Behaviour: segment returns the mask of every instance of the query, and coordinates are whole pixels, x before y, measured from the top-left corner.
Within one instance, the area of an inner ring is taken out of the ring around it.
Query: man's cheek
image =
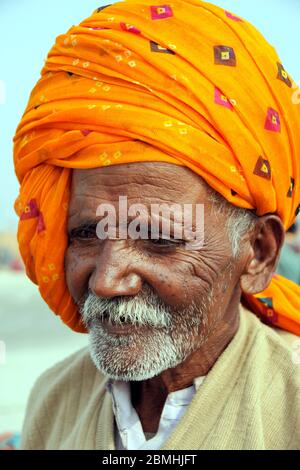
[[[66,282],[70,293],[74,301],[76,302],[84,295],[88,288],[88,283],[91,272],[91,267],[82,261],[80,257],[76,256],[76,254],[70,250],[66,253],[65,262]]]

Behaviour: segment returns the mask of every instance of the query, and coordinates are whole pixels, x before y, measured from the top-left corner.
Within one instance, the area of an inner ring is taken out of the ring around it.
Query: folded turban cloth
[[[29,278],[38,285],[42,296],[50,307],[68,326],[77,331],[84,331],[76,305],[72,301],[65,281],[64,256],[67,245],[67,215],[70,192],[71,170],[75,168],[86,169],[131,162],[160,161],[186,166],[199,175],[215,190],[234,205],[254,210],[258,216],[268,213],[278,213],[286,229],[293,223],[300,207],[300,119],[299,90],[286,71],[274,49],[251,24],[227,11],[200,0],[172,1],[166,4],[153,5],[149,0],[133,1],[129,0],[99,8],[88,18],[59,37],[48,55],[39,80],[32,92],[14,139],[14,158],[16,173],[20,183],[20,193],[14,206],[20,218],[18,234],[20,249]],[[300,335],[300,287],[276,274],[267,289],[258,295],[242,297],[252,310],[269,322]]]

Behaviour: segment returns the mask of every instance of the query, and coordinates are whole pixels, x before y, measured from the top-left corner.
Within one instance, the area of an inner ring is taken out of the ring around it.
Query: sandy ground
[[[55,363],[87,344],[87,336],[73,332],[63,325],[60,319],[51,312],[41,298],[35,285],[30,282],[23,273],[0,271],[0,433],[6,431],[20,432],[23,422],[26,404],[30,390],[36,379],[42,372]],[[5,359],[1,352],[5,344]]]

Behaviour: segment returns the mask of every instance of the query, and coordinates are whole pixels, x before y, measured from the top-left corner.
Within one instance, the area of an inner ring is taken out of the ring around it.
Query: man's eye
[[[96,232],[95,228],[90,228],[88,229],[76,229],[71,232],[70,237],[70,241],[75,240],[81,240],[92,239],[96,237]]]
[[[182,240],[172,239],[158,238],[160,239],[150,239],[150,242],[154,245],[160,247],[170,247],[174,248],[183,244],[183,242]]]
[[[78,238],[91,238],[95,236],[95,232],[91,230],[82,230],[78,232],[77,235]]]

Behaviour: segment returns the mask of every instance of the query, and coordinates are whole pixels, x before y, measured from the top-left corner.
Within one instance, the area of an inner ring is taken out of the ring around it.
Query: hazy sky
[[[76,24],[89,15],[98,7],[114,1],[72,0],[0,0],[0,153],[0,230],[6,230],[13,229],[17,223],[17,219],[13,211],[13,203],[18,191],[18,184],[14,173],[12,161],[12,139],[17,125],[27,103],[31,89],[39,78],[39,74],[48,51],[54,43],[55,37],[67,31],[71,25]],[[300,0],[216,0],[211,2],[216,4],[244,17],[254,24],[276,48],[285,67],[296,81],[300,81]],[[155,0],[152,4],[160,4]]]

